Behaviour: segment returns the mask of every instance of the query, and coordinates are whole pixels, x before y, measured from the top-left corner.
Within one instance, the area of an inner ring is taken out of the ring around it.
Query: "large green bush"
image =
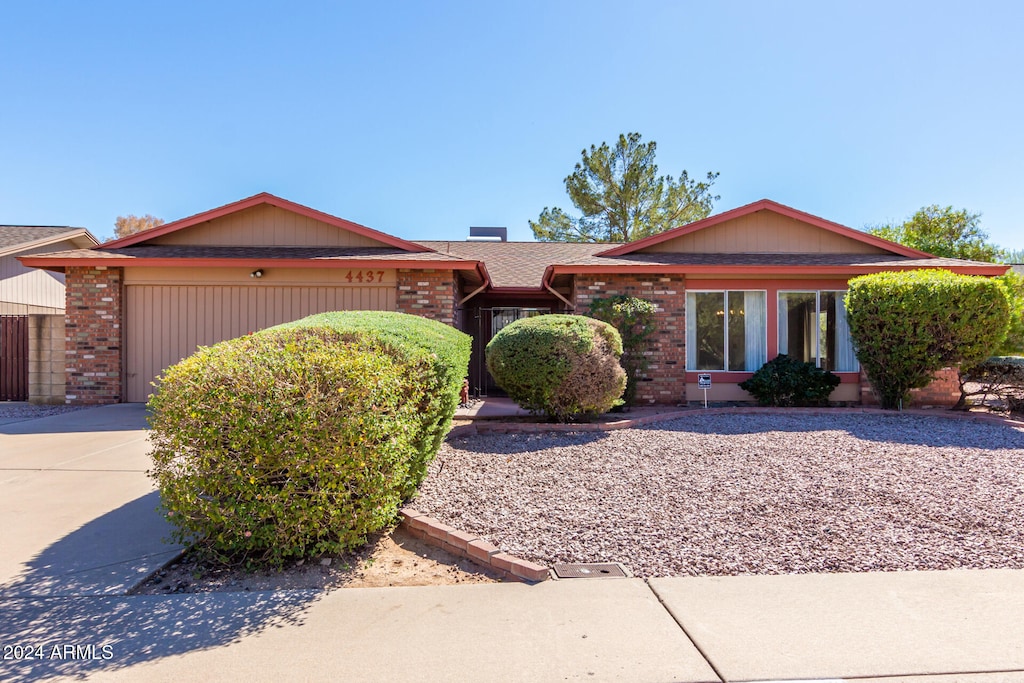
[[[785,354],[781,354],[772,360],[764,364],[751,378],[740,383],[739,387],[752,395],[762,406],[819,406],[828,404],[828,399],[832,392],[840,384],[840,378],[836,375],[817,367],[814,363],[800,361]]]
[[[439,443],[436,434],[449,426],[469,356],[469,338],[449,327],[427,320],[398,314],[344,313],[326,314],[207,347],[165,371],[150,402],[154,467],[149,471],[159,489],[177,541],[196,543],[199,550],[222,561],[279,566],[290,558],[340,553],[364,543],[367,535],[393,522],[400,504],[414,491]]]
[[[649,367],[647,354],[649,340],[656,330],[653,321],[656,309],[653,303],[644,299],[622,295],[612,297],[596,299],[590,304],[591,315],[595,318],[613,325],[619,333],[622,341],[623,352],[620,362],[627,375],[627,382],[623,397],[623,405],[634,406],[638,383]]]
[[[883,408],[898,408],[906,400],[911,389],[927,386],[937,370],[962,364],[966,366],[977,364],[990,355],[1001,343],[1006,333],[1009,311],[1003,286],[993,279],[959,275],[944,270],[921,270],[904,272],[886,272],[850,279],[846,303],[850,330],[859,359]]]
[[[609,324],[585,316],[554,314],[521,319],[503,328],[486,347],[486,360],[488,369],[498,385],[522,407],[564,421],[606,412],[617,403],[625,388],[626,376],[619,362],[622,352],[621,340],[618,332]]]
[[[995,278],[1004,285],[1010,309],[1010,320],[1006,337],[998,351],[1002,355],[1024,355],[1024,276],[1011,270],[1004,275]]]

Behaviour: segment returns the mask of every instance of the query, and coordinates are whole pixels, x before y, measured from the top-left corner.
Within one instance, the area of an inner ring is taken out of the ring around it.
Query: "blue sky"
[[[666,174],[719,172],[717,212],[766,197],[856,228],[905,218],[924,205],[936,203],[983,213],[982,225],[1001,246],[1024,250],[1024,40],[1024,2],[819,2],[591,2],[204,3],[26,2],[0,4],[0,223],[76,225],[109,237],[116,215],[151,213],[171,221],[264,191],[409,239],[462,239],[471,225],[505,225],[513,239],[533,239],[528,224],[546,205],[572,209],[562,184],[585,148],[633,130],[658,143],[659,170]]]

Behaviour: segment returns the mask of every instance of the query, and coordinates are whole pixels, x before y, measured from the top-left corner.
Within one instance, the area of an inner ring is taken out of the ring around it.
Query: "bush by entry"
[[[570,421],[585,416],[604,413],[617,404],[626,386],[626,374],[619,362],[622,352],[621,336],[612,325],[584,316],[556,314],[521,319],[503,328],[486,347],[487,368],[499,386],[522,407],[561,421]]]
[[[207,347],[165,371],[150,402],[154,466],[150,473],[158,485],[177,540],[196,543],[198,550],[221,561],[280,566],[288,559],[347,551],[364,543],[367,535],[394,522],[400,503],[416,491],[450,424],[469,360],[470,338],[442,323],[397,313],[350,312],[323,314]]]

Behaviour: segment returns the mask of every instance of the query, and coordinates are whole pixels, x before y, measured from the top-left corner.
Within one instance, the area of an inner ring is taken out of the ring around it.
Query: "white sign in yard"
[[[712,385],[711,375],[708,373],[700,373],[698,376],[698,387],[703,390],[704,396],[704,404],[705,410],[708,406],[707,391]]]

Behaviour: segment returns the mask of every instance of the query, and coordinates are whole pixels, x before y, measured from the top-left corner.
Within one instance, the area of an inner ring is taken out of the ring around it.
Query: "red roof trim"
[[[727,221],[763,210],[767,210],[885,250],[899,255],[917,258],[932,257],[931,254],[904,246],[772,201],[767,199],[762,200],[642,239],[604,251],[598,252],[596,256],[616,256],[629,254],[644,248],[714,226]]]
[[[162,267],[249,267],[272,268],[282,267],[293,268],[376,268],[430,270],[453,270],[457,271],[476,270],[485,280],[490,281],[486,270],[480,262],[472,261],[397,260],[381,259],[304,259],[260,258],[196,258],[146,257],[128,258],[124,257],[68,258],[50,258],[44,255],[18,258],[27,266],[47,268],[57,266],[64,267],[89,266],[124,267],[157,266]]]
[[[387,234],[284,199],[264,192],[245,199],[150,229],[102,244],[100,248],[120,248],[142,243],[154,238],[264,204],[277,207],[381,242],[408,252],[423,252],[431,250],[421,245],[392,236]]]
[[[1009,266],[999,264],[983,265],[946,266],[922,264],[908,265],[894,263],[883,265],[818,266],[736,265],[668,265],[664,264],[638,265],[558,265],[550,266],[545,270],[544,281],[549,283],[553,277],[562,274],[595,273],[621,274],[626,273],[683,273],[692,275],[709,274],[737,274],[794,275],[818,274],[823,275],[847,275],[851,276],[888,271],[915,270],[938,268],[960,274],[986,276],[1004,275]]]

